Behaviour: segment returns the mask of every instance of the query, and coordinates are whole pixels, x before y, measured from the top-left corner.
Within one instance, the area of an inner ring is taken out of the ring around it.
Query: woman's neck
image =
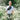
[[[11,6],[10,4],[9,6]]]

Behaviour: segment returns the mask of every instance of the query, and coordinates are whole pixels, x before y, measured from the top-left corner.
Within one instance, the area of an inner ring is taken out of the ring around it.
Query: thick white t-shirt
[[[7,15],[8,14],[11,14],[13,9],[14,12],[14,8],[15,7],[11,6],[12,8],[9,10],[8,11],[7,9],[10,7],[8,6],[7,5],[5,9],[6,11],[7,10]]]

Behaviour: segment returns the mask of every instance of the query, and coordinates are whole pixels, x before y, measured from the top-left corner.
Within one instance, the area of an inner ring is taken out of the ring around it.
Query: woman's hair
[[[11,2],[12,4],[12,1]]]

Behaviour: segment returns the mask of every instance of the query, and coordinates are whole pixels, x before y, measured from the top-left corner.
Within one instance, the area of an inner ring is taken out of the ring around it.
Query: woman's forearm
[[[14,12],[15,11],[12,11],[12,16]]]

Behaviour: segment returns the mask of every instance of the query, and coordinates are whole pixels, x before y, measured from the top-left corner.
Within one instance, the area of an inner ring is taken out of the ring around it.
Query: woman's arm
[[[14,12],[12,9],[12,16]]]
[[[5,20],[6,20],[7,11],[5,11]]]

